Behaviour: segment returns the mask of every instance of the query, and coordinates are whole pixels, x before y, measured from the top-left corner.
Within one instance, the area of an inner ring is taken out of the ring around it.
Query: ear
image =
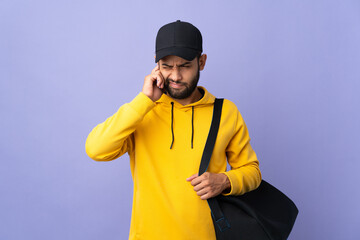
[[[202,54],[199,58],[199,69],[201,72],[204,68],[206,63],[207,57],[207,55],[206,54]]]

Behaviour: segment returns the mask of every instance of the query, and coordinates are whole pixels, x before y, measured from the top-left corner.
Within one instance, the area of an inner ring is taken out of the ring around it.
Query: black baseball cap
[[[185,59],[189,61],[193,60],[198,54],[202,52],[202,36],[200,31],[196,27],[189,23],[178,20],[175,22],[169,23],[161,27],[157,33],[155,50],[156,48],[156,56],[155,61],[156,63],[162,58],[169,55],[173,55],[178,56]]]

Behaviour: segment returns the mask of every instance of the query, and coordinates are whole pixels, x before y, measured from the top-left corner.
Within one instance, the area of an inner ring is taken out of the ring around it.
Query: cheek
[[[197,74],[197,69],[190,69],[183,72],[183,77],[186,77],[187,79],[191,79],[195,77]]]
[[[195,75],[198,70],[199,69],[197,65],[195,65],[191,66],[191,67],[186,69],[186,73],[187,72],[192,75],[193,75],[194,73]]]

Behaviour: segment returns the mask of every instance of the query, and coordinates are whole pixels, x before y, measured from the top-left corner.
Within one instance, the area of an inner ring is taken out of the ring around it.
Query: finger
[[[153,73],[151,74],[151,78],[154,84],[155,82],[158,87],[159,87],[161,80],[161,78],[158,73]]]
[[[159,70],[157,73],[159,76],[158,86],[159,88],[163,88],[164,86],[165,80],[163,76]]]
[[[186,179],[186,181],[191,181],[197,177],[198,177],[198,174],[193,174],[193,175]]]
[[[198,185],[199,184],[203,181],[203,177],[199,176],[201,177],[197,177],[191,181],[191,185],[194,186]]]
[[[152,73],[155,73],[158,69],[159,71],[159,66],[157,64],[152,71]]]
[[[158,78],[157,85],[158,83],[158,88],[162,88],[162,86],[164,83],[164,79],[160,72],[158,72]]]
[[[198,191],[196,191],[196,192],[198,196],[202,196],[208,193],[208,189],[204,188]]]
[[[203,179],[209,178],[211,174],[210,172],[205,172],[201,175],[200,176],[205,178]]]
[[[201,200],[206,200],[210,198],[214,197],[213,194],[209,193],[207,193],[201,196],[200,197]]]
[[[155,71],[159,71],[160,70],[160,66],[157,64],[155,68]]]
[[[206,185],[202,182],[200,183],[195,186],[194,185],[194,189],[193,187],[194,191],[196,191],[197,192],[202,190],[206,188]]]
[[[156,74],[157,74],[157,87],[160,88],[161,88],[161,85],[163,81],[161,74],[160,75],[158,71]]]

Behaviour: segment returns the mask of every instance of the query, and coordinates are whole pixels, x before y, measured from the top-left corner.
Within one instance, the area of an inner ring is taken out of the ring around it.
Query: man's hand
[[[206,172],[199,176],[197,175],[199,174],[195,174],[188,178],[186,180],[190,182],[196,192],[200,197],[202,200],[206,200],[212,197],[214,197],[220,194],[225,190],[230,189],[231,185],[229,180],[227,176],[223,173],[214,173]]]
[[[145,78],[143,87],[142,92],[147,96],[153,101],[155,102],[156,101],[160,98],[163,93],[162,89],[164,88],[165,81],[159,69],[158,65],[152,70],[151,74],[147,75]]]

